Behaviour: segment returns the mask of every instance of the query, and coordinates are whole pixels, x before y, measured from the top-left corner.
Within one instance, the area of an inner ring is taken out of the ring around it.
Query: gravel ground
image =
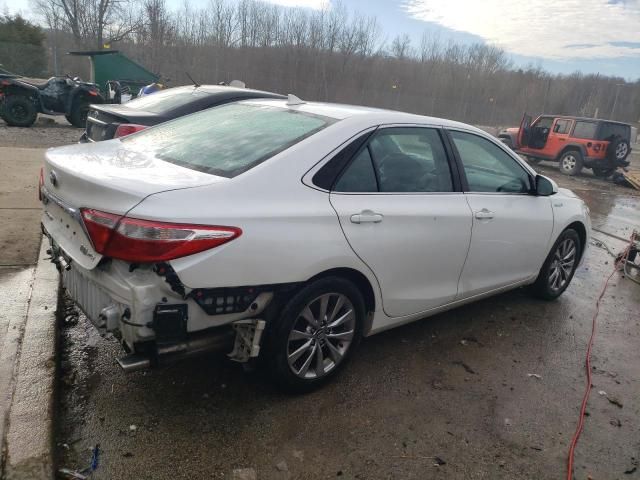
[[[34,126],[28,128],[16,127],[9,127],[0,119],[0,147],[41,148],[46,148],[70,144],[77,143],[83,131],[70,125],[63,116],[52,116],[40,115]]]

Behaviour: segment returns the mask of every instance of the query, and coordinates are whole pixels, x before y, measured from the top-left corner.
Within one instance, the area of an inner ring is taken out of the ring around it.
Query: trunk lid
[[[151,126],[166,120],[162,117],[154,113],[136,110],[127,107],[123,105],[110,105],[106,106],[98,105],[92,105],[88,113],[86,130],[87,138],[95,142],[112,139],[115,133],[117,126],[124,123],[133,123]]]
[[[84,228],[80,213],[80,208],[91,208],[119,215],[124,215],[149,195],[165,191],[195,187],[228,181],[228,179],[189,169],[163,161],[146,152],[127,150],[118,139],[94,144],[75,145],[47,150],[43,173],[45,199],[42,221],[47,232],[69,257],[88,270],[96,266],[101,257],[93,248]]]

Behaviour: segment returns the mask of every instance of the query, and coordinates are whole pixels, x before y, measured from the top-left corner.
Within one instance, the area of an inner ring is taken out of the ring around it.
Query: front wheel
[[[581,171],[583,167],[583,159],[581,153],[578,151],[571,150],[563,154],[560,160],[560,172],[566,175],[573,176],[578,175]]]
[[[360,340],[365,312],[363,297],[358,289],[352,282],[340,277],[324,277],[306,286],[291,298],[285,306],[270,335],[269,362],[272,375],[279,386],[285,390],[299,393],[315,389],[330,379],[346,364]]]
[[[557,239],[543,265],[535,282],[532,286],[533,293],[538,297],[547,300],[552,300],[560,296],[570,284],[578,264],[581,255],[582,247],[578,233],[572,229],[566,229]]]

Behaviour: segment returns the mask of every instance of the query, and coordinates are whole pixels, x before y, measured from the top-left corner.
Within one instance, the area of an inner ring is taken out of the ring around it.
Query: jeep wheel
[[[37,120],[37,110],[30,98],[22,95],[17,95],[13,96],[9,96],[5,101],[3,114],[3,118],[9,126],[24,127],[30,127]]]
[[[578,175],[581,171],[583,167],[583,159],[581,154],[579,151],[571,150],[564,153],[560,159],[560,172],[566,175],[573,176]]]
[[[597,177],[602,178],[606,178],[610,176],[614,173],[616,169],[614,168],[604,168],[594,167],[592,168],[593,174]]]

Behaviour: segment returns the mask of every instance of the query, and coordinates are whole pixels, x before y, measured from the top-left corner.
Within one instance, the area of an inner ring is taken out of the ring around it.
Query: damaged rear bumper
[[[49,254],[61,273],[64,286],[73,301],[100,332],[110,332],[119,339],[128,355],[118,360],[120,364],[127,371],[150,367],[198,353],[217,351],[229,354],[233,360],[245,361],[259,353],[260,338],[265,322],[259,318],[272,299],[276,288],[267,286],[217,289],[190,289],[184,286],[168,264],[133,265],[122,261],[103,259],[98,266],[90,270],[83,268],[69,258],[52,237],[42,228],[50,243]]]

